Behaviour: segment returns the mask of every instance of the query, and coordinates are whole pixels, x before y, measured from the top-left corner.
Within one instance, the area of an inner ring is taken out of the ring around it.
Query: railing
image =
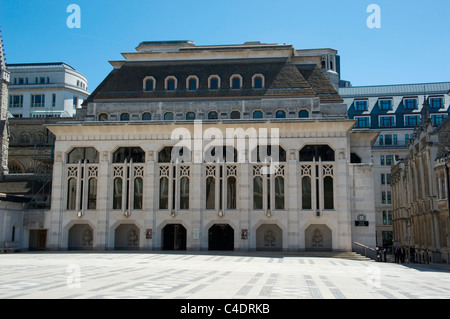
[[[377,259],[377,252],[376,250],[372,248],[357,242],[353,242],[354,246],[354,251],[364,256],[372,259],[375,260]]]

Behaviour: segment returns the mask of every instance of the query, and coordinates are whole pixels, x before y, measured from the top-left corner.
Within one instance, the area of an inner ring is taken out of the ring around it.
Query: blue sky
[[[223,1],[211,0],[171,1],[137,0],[124,1],[112,0],[0,0],[0,26],[8,63],[49,62],[66,62],[88,77],[89,90],[93,91],[112,69],[108,61],[123,59],[121,52],[133,52],[141,41],[174,40],[193,40],[197,45],[238,44],[248,41],[260,41],[264,43],[292,44],[296,49],[331,48],[338,50],[341,60],[341,78],[352,82],[353,86],[388,84],[420,83],[450,81],[450,0],[339,0],[304,1],[300,0],[231,0]],[[81,9],[81,28],[68,29],[66,21],[69,15],[66,8],[71,4],[77,4]],[[377,4],[381,10],[381,28],[368,28],[366,21],[370,14],[366,10],[370,4]]]

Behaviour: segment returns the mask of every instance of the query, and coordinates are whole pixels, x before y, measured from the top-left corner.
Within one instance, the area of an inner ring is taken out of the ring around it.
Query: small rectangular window
[[[355,117],[355,118],[357,121],[355,125],[355,128],[369,128],[370,126],[370,117]]]
[[[395,126],[395,117],[393,116],[381,116],[380,115],[379,122],[380,127],[391,127]]]
[[[381,100],[379,101],[380,109],[383,110],[392,110],[392,100],[388,99],[386,100]]]
[[[408,110],[417,109],[417,99],[405,99],[404,101],[404,105],[405,109],[410,109]]]
[[[430,98],[430,108],[437,109],[442,108],[443,106],[443,98],[441,97],[433,97],[435,98]]]
[[[368,110],[367,105],[367,101],[355,101],[355,107],[356,111],[366,111]]]

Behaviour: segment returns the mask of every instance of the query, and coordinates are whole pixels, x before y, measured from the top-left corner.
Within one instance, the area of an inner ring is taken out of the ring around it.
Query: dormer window
[[[194,76],[189,76],[186,81],[186,86],[188,90],[193,91],[198,89],[199,80],[198,77]]]
[[[208,78],[208,88],[211,90],[218,90],[220,87],[221,86],[220,77],[216,75],[213,75]]]
[[[165,89],[171,91],[173,91],[177,89],[177,79],[175,77],[171,76],[165,79]]]
[[[154,77],[150,76],[148,77],[146,77],[143,82],[143,87],[144,91],[154,91],[156,87],[156,81]]]
[[[276,114],[276,118],[286,118],[286,112],[283,110],[277,110],[275,114]]]
[[[261,89],[264,88],[265,85],[264,76],[260,74],[257,74],[253,76],[252,80],[252,84],[253,88],[257,89]]]
[[[212,119],[213,120],[218,119],[218,113],[215,111],[210,111],[208,114],[208,119]]]
[[[230,79],[230,87],[233,89],[241,89],[242,85],[242,76],[238,75],[233,75]]]

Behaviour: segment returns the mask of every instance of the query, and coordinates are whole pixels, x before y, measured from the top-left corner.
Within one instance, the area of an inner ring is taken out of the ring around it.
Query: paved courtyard
[[[90,299],[125,299],[129,298],[172,299],[351,299],[414,299],[418,298],[435,299],[450,299],[450,268],[430,265],[407,265],[358,261],[334,258],[318,258],[290,255],[231,254],[197,253],[128,253],[110,252],[108,253],[21,253],[0,255],[0,299]]]

